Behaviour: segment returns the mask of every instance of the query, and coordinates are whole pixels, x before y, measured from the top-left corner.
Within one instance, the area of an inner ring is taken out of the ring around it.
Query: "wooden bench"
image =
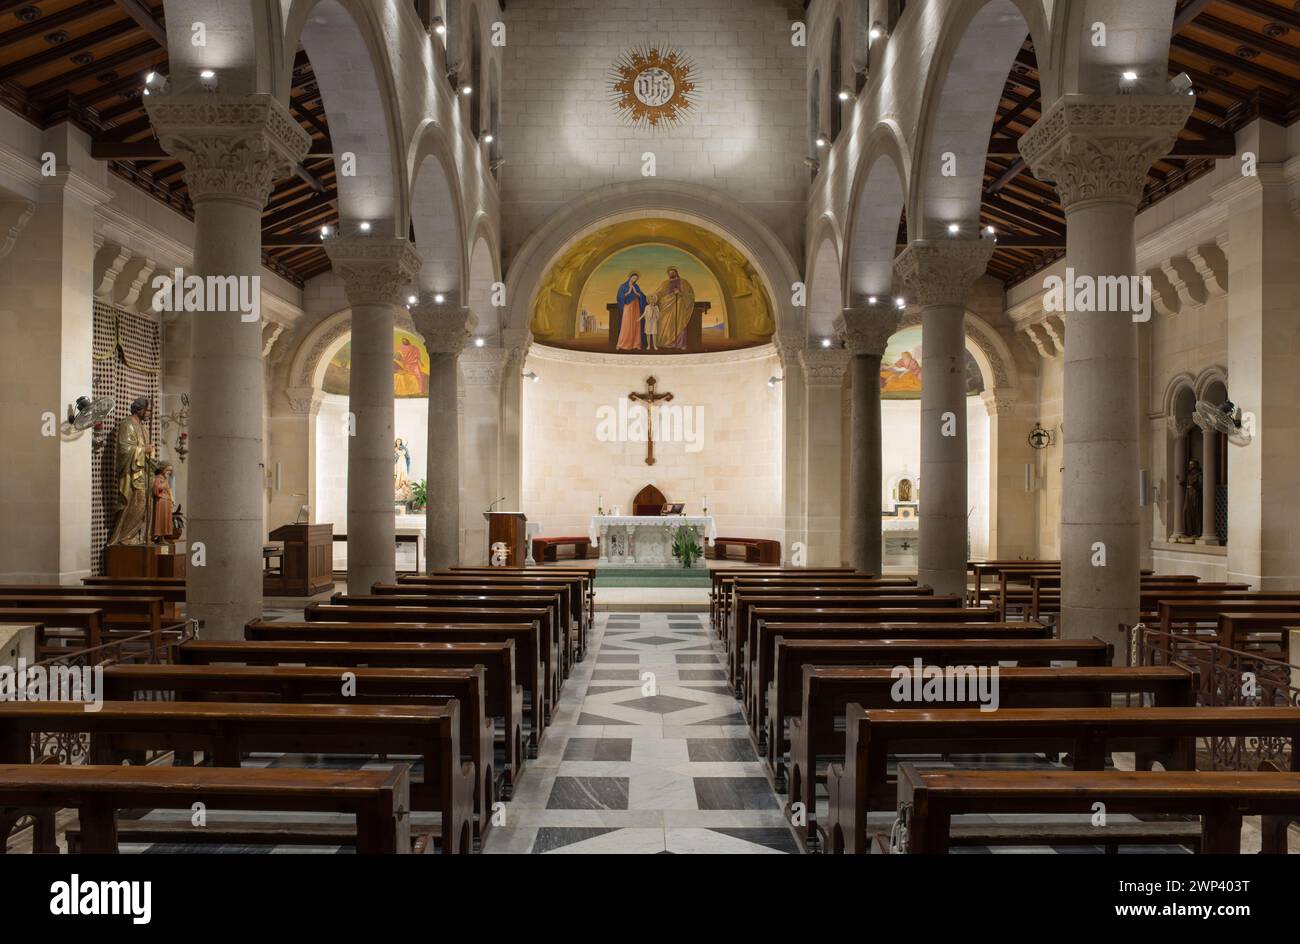
[[[585,658],[589,621],[584,595],[583,578],[567,576],[539,576],[529,573],[515,575],[440,575],[401,578],[397,584],[375,583],[371,592],[377,595],[399,595],[425,592],[426,587],[438,592],[450,587],[471,586],[477,588],[495,587],[515,588],[518,593],[535,587],[545,591],[554,591],[561,594],[570,613],[570,625],[575,628],[575,662],[581,662]]]
[[[1300,763],[1296,740],[1300,735],[1300,708],[1286,707],[1003,709],[993,712],[964,709],[899,709],[867,710],[855,702],[847,707],[844,763],[827,768],[827,785],[831,800],[826,832],[828,852],[866,852],[866,815],[873,810],[894,809],[897,785],[886,776],[889,758],[902,754],[1032,753],[1069,754],[1074,770],[1103,770],[1107,754],[1113,750],[1135,750],[1137,768],[1144,769],[1158,759],[1167,770],[1195,770],[1195,738],[1215,736],[1288,739],[1292,744],[1293,763]]]
[[[493,719],[487,708],[486,668],[481,665],[465,668],[349,668],[349,686],[344,685],[343,671],[321,667],[291,666],[117,665],[104,667],[103,698],[116,701],[243,701],[306,704],[408,704],[444,705],[452,698],[460,704],[462,757],[475,765],[475,840],[481,845],[491,824],[491,807],[497,796]]]
[[[873,640],[896,639],[948,639],[957,642],[970,639],[1011,640],[1044,640],[1052,638],[1050,628],[1038,623],[958,620],[935,622],[909,622],[904,618],[888,623],[819,621],[803,622],[770,622],[760,619],[755,636],[755,658],[749,667],[750,682],[745,706],[760,750],[765,746],[767,707],[774,688],[776,640],[825,639],[850,639]],[[786,681],[797,686],[798,675]]]
[[[518,683],[514,642],[508,641],[389,643],[363,643],[323,641],[214,641],[192,640],[173,647],[173,661],[180,665],[227,665],[274,666],[286,665],[329,666],[355,670],[361,668],[403,669],[485,667],[487,687],[487,711],[503,734],[498,740],[503,752],[503,761],[497,765],[502,777],[502,797],[509,799],[525,766],[527,745],[523,722],[523,687]]]
[[[546,663],[540,648],[540,632],[536,623],[400,623],[380,620],[373,622],[341,621],[337,622],[253,621],[246,625],[245,636],[250,641],[305,642],[350,642],[368,645],[380,643],[503,642],[511,642],[515,645],[517,677],[522,689],[525,716],[529,722],[526,741],[529,755],[535,756],[542,740],[549,715]]]
[[[143,580],[136,583],[117,582],[107,585],[91,585],[73,586],[46,584],[0,585],[0,593],[11,593],[29,596],[53,596],[132,597],[160,597],[164,600],[163,617],[166,621],[180,619],[179,606],[185,603],[185,584],[154,584]]]
[[[985,601],[984,583],[991,579],[993,585],[990,594],[995,591],[1000,573],[1006,568],[1035,571],[1041,573],[1060,572],[1061,561],[995,560],[993,561],[974,561],[968,562],[967,568],[973,579],[973,587],[970,592],[970,602],[976,605],[983,605]]]
[[[530,574],[549,577],[562,576],[576,578],[581,581],[587,605],[589,619],[594,619],[594,569],[580,566],[569,567],[557,565],[549,565],[544,568],[528,569],[511,569],[511,576]],[[465,566],[456,566],[443,571],[436,572],[434,576],[450,575],[501,576],[505,569],[497,567]],[[399,582],[403,579],[420,579],[421,575],[413,578],[399,578]]]
[[[204,751],[213,767],[240,767],[246,752],[296,752],[409,755],[421,758],[422,777],[410,783],[411,808],[439,813],[442,853],[467,853],[472,851],[474,773],[472,765],[461,761],[459,705],[454,699],[441,706],[409,705],[304,705],[200,702],[105,702],[94,712],[77,702],[0,702],[0,764],[29,762],[34,734],[90,733],[89,761],[93,764],[114,763],[123,752],[164,749]]]
[[[772,539],[727,537],[718,537],[714,539],[712,557],[717,560],[728,560],[727,550],[732,547],[740,547],[747,562],[765,565],[779,565],[781,561],[781,545],[779,541]]]
[[[730,578],[741,576],[828,575],[860,574],[853,567],[833,567],[829,568],[773,567],[752,566],[741,569],[735,569],[720,567],[710,569],[711,586],[710,590],[711,614],[715,627],[720,625],[717,609],[720,603],[722,582]],[[860,576],[873,576],[862,574]]]
[[[828,591],[862,587],[873,593],[884,593],[886,588],[894,588],[900,593],[910,593],[918,587],[914,578],[900,577],[883,578],[877,577],[816,575],[818,576],[770,578],[756,577],[724,578],[720,585],[721,600],[719,610],[721,621],[719,627],[729,626],[738,593],[762,592],[773,594],[785,593],[795,595],[815,594],[823,588]],[[725,639],[725,633],[718,634]]]
[[[535,561],[542,561],[555,562],[558,556],[558,548],[565,546],[573,547],[573,559],[587,559],[589,555],[590,538],[584,534],[577,536],[556,536],[552,537],[536,536],[532,537],[532,556]]]
[[[1140,577],[1140,591],[1143,603],[1158,591],[1190,590],[1219,591],[1249,589],[1249,585],[1244,583],[1202,582],[1194,575],[1154,575]],[[1061,576],[1057,575],[1036,575],[1031,578],[1029,594],[1028,613],[1029,618],[1038,619],[1059,614],[1061,605]]]
[[[1300,774],[1252,772],[1134,772],[918,770],[913,764],[900,764],[897,808],[901,841],[905,851],[912,854],[944,854],[952,844],[952,817],[967,814],[1092,814],[1095,803],[1102,803],[1108,815],[1163,816],[1175,815],[1200,817],[1198,851],[1203,853],[1240,854],[1242,817],[1260,815],[1265,820],[1300,816]],[[1278,831],[1265,828],[1263,853],[1285,854],[1285,832],[1280,848],[1275,841]],[[1104,844],[1109,826],[1094,829],[1095,843]]]
[[[92,608],[102,610],[103,620],[101,644],[116,629],[126,633],[149,632],[160,639],[164,623],[164,600],[158,596],[123,596],[97,595],[87,592],[48,594],[8,593],[0,586],[0,607],[6,610],[64,608]],[[89,649],[97,644],[89,641]]]
[[[1202,596],[1192,594],[1174,593],[1161,597],[1155,607],[1159,630],[1164,633],[1182,633],[1194,638],[1203,637],[1212,642],[1218,642],[1219,614],[1226,612],[1237,614],[1262,615],[1293,612],[1300,608],[1300,592],[1253,592],[1245,593],[1233,591]]]
[[[81,649],[96,648],[103,644],[104,628],[104,612],[98,607],[25,606],[21,607],[0,607],[0,623],[36,623],[35,649],[39,660]]]
[[[1283,661],[1290,661],[1290,628],[1300,623],[1300,604],[1291,612],[1246,613],[1233,611],[1221,612],[1218,619],[1218,636],[1220,645],[1233,649],[1247,649],[1278,658]]]
[[[805,839],[810,845],[817,843],[816,790],[821,765],[844,762],[845,734],[835,724],[845,718],[848,705],[855,702],[868,711],[900,706],[893,696],[897,675],[892,668],[817,664],[807,661],[830,661],[828,656],[844,654],[807,649],[792,661],[800,667],[801,683],[797,695],[801,703],[792,716],[790,729],[789,802],[803,802],[807,820]],[[1109,707],[1116,695],[1149,697],[1155,707],[1192,707],[1195,702],[1196,674],[1183,667],[1117,667],[1079,664],[1071,667],[1000,667],[998,677],[999,707]],[[935,654],[929,666],[970,666],[995,664],[987,654],[957,649]],[[935,708],[979,708],[972,694],[964,700],[937,704]],[[1091,653],[1083,652],[1074,661],[1088,661]]]
[[[333,831],[327,842],[350,841],[361,854],[411,853],[409,765],[398,764],[387,770],[336,770],[199,768],[75,765],[0,764],[0,808],[12,811],[42,811],[51,817],[60,809],[77,808],[80,824],[74,851],[99,854],[119,852],[119,810],[158,809],[191,810],[198,801],[209,811],[339,813],[355,816],[355,828],[348,832]],[[275,841],[314,841],[310,833],[296,835],[290,826],[269,826]],[[0,821],[0,851],[16,816],[12,814]],[[38,845],[36,852],[58,852]]]

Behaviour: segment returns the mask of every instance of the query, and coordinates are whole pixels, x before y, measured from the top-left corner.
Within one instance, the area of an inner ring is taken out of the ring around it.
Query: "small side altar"
[[[674,540],[678,527],[689,527],[695,532],[696,542],[702,549],[717,537],[713,516],[664,515],[618,516],[592,516],[588,535],[592,543],[600,552],[599,563],[652,568],[681,567],[681,562],[673,555]],[[693,569],[705,569],[706,565],[702,555],[691,564]]]

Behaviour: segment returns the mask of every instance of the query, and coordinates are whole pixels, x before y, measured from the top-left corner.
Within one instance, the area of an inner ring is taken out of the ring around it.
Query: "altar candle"
[[[598,509],[604,508],[603,507],[603,496],[598,496]]]

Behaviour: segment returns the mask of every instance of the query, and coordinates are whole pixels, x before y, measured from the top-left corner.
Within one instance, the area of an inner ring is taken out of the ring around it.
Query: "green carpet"
[[[711,580],[708,570],[703,568],[688,569],[677,567],[654,569],[631,567],[596,567],[595,588],[664,587],[710,588]]]

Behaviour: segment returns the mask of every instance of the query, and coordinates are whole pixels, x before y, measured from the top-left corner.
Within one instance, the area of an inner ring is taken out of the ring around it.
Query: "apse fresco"
[[[922,329],[917,325],[898,332],[890,340],[881,362],[881,397],[887,399],[919,399],[922,389]],[[965,353],[967,395],[975,395],[983,392],[984,386],[981,371],[968,349]]]
[[[577,241],[550,265],[534,301],[530,327],[537,342],[573,349],[628,354],[672,354],[749,347],[769,341],[774,330],[773,309],[757,272],[744,254],[719,234],[682,221],[647,219],[614,224]]]
[[[393,358],[394,398],[419,398],[428,396],[429,357],[422,340],[417,334],[397,328],[394,332]],[[350,388],[350,369],[351,347],[349,340],[340,348],[327,365],[323,383],[323,392],[347,396]]]

